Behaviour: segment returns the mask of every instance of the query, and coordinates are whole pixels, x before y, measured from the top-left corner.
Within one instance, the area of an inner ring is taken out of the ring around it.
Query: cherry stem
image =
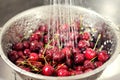
[[[54,39],[55,37],[55,39],[59,37],[57,35],[53,35],[55,36],[53,39],[49,40],[45,47],[45,50],[43,52],[43,56],[45,63],[45,64],[49,64],[48,63],[44,55],[46,51],[49,46],[49,45]]]
[[[57,70],[65,64],[63,63],[64,64],[59,65],[61,66],[55,67],[56,69]]]
[[[94,61],[97,57],[98,56],[95,57],[90,60],[90,62],[94,62]]]
[[[35,71],[39,71],[39,69],[31,64],[29,61],[27,61],[30,67]]]
[[[101,51],[103,49],[103,45],[102,44],[98,51]]]
[[[95,50],[99,40],[100,40],[101,36],[101,34],[99,34],[97,38],[97,40],[93,49],[94,50]]]

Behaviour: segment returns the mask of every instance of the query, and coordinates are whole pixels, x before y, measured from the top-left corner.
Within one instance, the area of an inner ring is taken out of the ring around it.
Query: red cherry
[[[108,60],[110,56],[111,55],[107,54],[107,51],[104,51],[104,50],[98,53],[98,60],[102,62],[104,62]]]
[[[63,58],[60,52],[58,51],[56,51],[53,55],[53,59],[54,61],[59,62],[63,60]]]
[[[87,69],[95,69],[95,67],[93,63],[94,62],[89,61],[91,60],[88,60],[84,61],[84,68]]]
[[[37,30],[36,30],[34,34],[37,34],[40,39],[41,37],[42,39],[43,35],[44,32]]]
[[[78,53],[74,56],[74,63],[77,64],[83,63],[85,58],[84,59],[84,54]]]
[[[34,33],[33,33],[30,38],[30,41],[39,40],[39,35]]]
[[[23,48],[23,43],[21,42],[19,42],[15,44],[14,47],[15,50],[22,50]]]
[[[89,48],[88,47],[84,53],[85,53],[85,58],[89,60],[90,60],[96,57],[97,55],[97,54],[93,49]]]
[[[90,33],[86,32],[85,31],[82,35],[82,39],[87,40],[91,39],[90,38]]]
[[[24,48],[28,48],[27,49],[31,46],[30,45],[29,41],[23,41],[23,44]]]
[[[62,49],[61,52],[61,53],[66,55],[66,57],[70,58],[71,56],[71,49],[68,47],[66,47]]]
[[[61,69],[65,69],[68,70],[68,69],[67,65],[63,64],[58,64],[57,66],[57,70]]]
[[[71,76],[81,74],[83,73],[83,71],[71,70],[70,73]]]
[[[20,65],[20,64],[24,63],[24,58],[20,58],[22,57],[18,58],[15,62],[16,65]]]
[[[52,76],[54,73],[54,68],[50,65],[49,64],[45,65],[42,69],[42,74],[48,76]]]
[[[81,52],[79,48],[73,48],[72,51],[73,54],[80,53]]]
[[[24,56],[23,51],[18,51],[17,53],[19,57],[26,59],[25,58],[25,54]]]
[[[62,77],[65,76],[69,76],[70,74],[68,70],[64,69],[60,69],[57,71],[57,75]]]
[[[48,29],[47,25],[40,25],[39,30],[39,31],[43,32],[47,32],[48,30]]]
[[[85,40],[80,40],[78,44],[79,49],[80,48],[84,48],[89,46],[89,43]]]
[[[32,51],[36,51],[40,49],[40,43],[39,42],[35,40],[36,41],[32,41],[30,44],[30,50]]]
[[[24,53],[24,55],[28,57],[29,56],[31,52],[30,49],[25,49],[23,53]]]
[[[93,70],[94,69],[87,69],[83,72],[87,73],[85,72],[89,72]]]
[[[15,50],[11,51],[12,52],[8,53],[8,58],[13,62],[15,62],[19,57],[17,53],[17,51],[13,51]]]
[[[96,68],[102,66],[104,64],[100,61],[96,61],[95,63],[94,61],[94,64]]]
[[[47,44],[49,40],[48,39],[48,35],[45,35],[43,39],[45,41],[43,42]]]
[[[39,57],[37,53],[30,53],[29,60],[36,61],[40,58]]]
[[[75,70],[78,71],[84,71],[84,66],[78,66],[74,67]]]
[[[65,62],[68,67],[71,67],[73,63],[73,60],[70,58],[66,57],[66,62]]]

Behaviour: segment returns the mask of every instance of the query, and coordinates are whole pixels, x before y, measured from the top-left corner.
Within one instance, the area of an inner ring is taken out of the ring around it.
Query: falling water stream
[[[76,44],[77,44],[77,40],[75,37],[72,41],[70,38],[70,36],[73,36],[74,38],[75,34],[74,35],[76,28],[76,24],[75,26],[74,21],[76,16],[73,16],[72,13],[71,6],[74,5],[74,0],[50,0],[50,5],[52,5],[51,8],[51,13],[49,14],[48,27],[48,37],[49,41],[52,35],[53,41],[54,41],[56,40],[55,38],[56,34],[59,38],[57,38],[57,41],[58,46],[65,46],[69,44],[72,44],[73,47],[75,43]],[[62,6],[64,6],[64,10],[63,8]],[[62,43],[63,38],[64,40]]]

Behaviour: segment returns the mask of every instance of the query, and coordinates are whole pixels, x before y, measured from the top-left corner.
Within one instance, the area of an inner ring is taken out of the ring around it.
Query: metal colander
[[[45,76],[38,74],[31,73],[23,70],[18,67],[15,65],[8,59],[7,54],[11,49],[10,49],[13,43],[18,42],[22,39],[21,38],[20,36],[22,36],[27,33],[32,32],[36,29],[38,28],[38,24],[40,23],[44,23],[49,17],[49,13],[50,15],[53,8],[55,9],[53,10],[59,10],[60,7],[63,11],[61,12],[63,12],[67,11],[68,7],[67,9],[68,6],[63,5],[61,6],[53,6],[47,5],[49,6],[44,6],[31,9],[21,13],[9,20],[3,27],[0,38],[0,50],[1,56],[6,63],[19,74],[22,76],[23,80],[43,80],[77,80],[75,79],[81,80],[79,79],[86,80],[92,80],[96,79],[105,68],[107,66],[115,59],[119,52],[119,43],[120,45],[119,36],[119,28],[114,24],[110,21],[102,17],[94,11],[83,8],[82,7],[72,6],[69,7],[72,15],[70,16],[75,16],[76,18],[81,15],[83,16],[82,22],[83,20],[83,25],[87,27],[85,28],[89,28],[97,31],[95,31],[93,36],[97,36],[100,33],[102,33],[104,39],[101,39],[99,42],[98,46],[104,45],[103,49],[105,49],[111,54],[111,58],[105,63],[100,67],[94,70],[87,73],[82,74],[73,76],[63,77],[53,77]]]

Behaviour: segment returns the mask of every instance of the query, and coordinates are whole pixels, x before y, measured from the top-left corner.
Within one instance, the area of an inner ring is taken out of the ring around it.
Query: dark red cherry
[[[19,58],[19,54],[18,56],[17,51],[13,51],[15,50],[11,51],[12,52],[8,53],[8,58],[13,62],[14,62]]]
[[[23,43],[21,42],[19,42],[15,44],[14,47],[15,50],[22,50],[23,48]]]
[[[59,69],[57,72],[57,76],[62,76],[60,77],[69,76],[70,75],[69,71],[65,69]]]
[[[30,41],[39,40],[40,38],[38,34],[33,33],[30,37]]]
[[[24,48],[28,48],[27,49],[31,46],[30,45],[29,41],[23,41],[23,44]]]
[[[78,54],[74,55],[74,63],[77,64],[83,63],[85,58],[84,55],[85,54],[77,53]]]
[[[102,62],[104,62],[108,60],[110,56],[107,52],[108,51],[104,51],[104,50],[98,53],[98,60]]]
[[[45,65],[42,69],[42,74],[46,76],[52,76],[54,73],[54,68],[50,65],[49,64]]]
[[[38,61],[39,57],[37,53],[30,53],[29,58],[29,60],[34,61]]]

